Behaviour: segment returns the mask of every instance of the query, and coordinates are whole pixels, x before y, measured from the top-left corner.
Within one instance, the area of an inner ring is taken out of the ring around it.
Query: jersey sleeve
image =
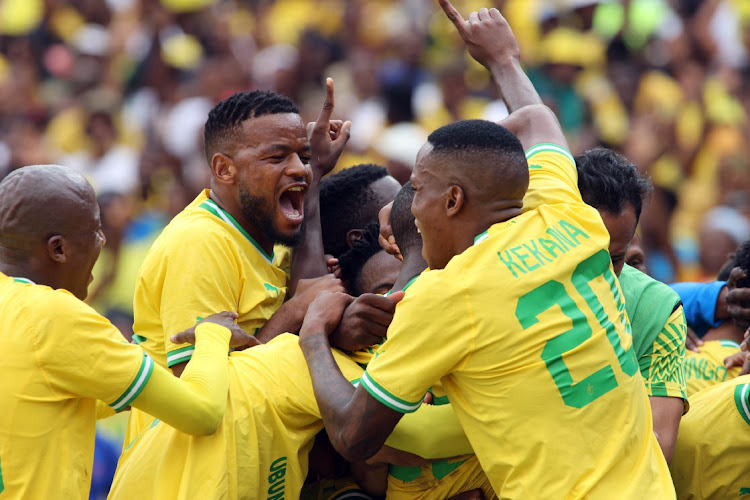
[[[204,436],[215,432],[223,417],[226,407],[229,382],[228,375],[227,351],[231,334],[228,329],[216,324],[203,322],[196,329],[196,352],[179,378],[160,366],[156,366],[150,381],[132,404],[136,408],[144,411],[185,433]]]
[[[170,342],[170,336],[192,326],[198,321],[214,313],[237,310],[241,293],[253,293],[253,284],[242,284],[236,254],[233,250],[231,241],[219,234],[197,235],[195,241],[188,243],[183,237],[179,248],[172,248],[167,252],[159,310],[168,367],[190,360],[195,347],[188,344],[176,345]],[[259,292],[259,302],[264,295]],[[141,278],[147,280],[147,275]]]
[[[64,291],[54,291],[44,297],[46,314],[38,323],[38,328],[32,336],[40,368],[51,387],[58,392],[101,400],[117,411],[125,409],[141,392],[149,380],[154,366],[154,361],[136,345],[127,343],[116,327],[90,307]]]
[[[639,360],[639,367],[645,383],[648,395],[654,397],[674,397],[683,399],[687,412],[688,406],[684,368],[685,346],[686,333],[687,329],[683,308],[680,304],[673,312],[647,352]]]
[[[552,144],[539,144],[526,151],[529,173],[529,186],[523,201],[523,210],[527,211],[535,209],[544,204],[573,203],[583,203],[578,186],[578,177],[574,159],[566,149],[558,145]]]
[[[277,372],[274,376],[274,382],[278,387],[278,391],[284,394],[288,402],[298,411],[305,414],[320,417],[320,413],[307,364],[299,344],[299,337],[289,333],[284,333],[274,338],[266,345],[273,350],[274,354],[269,356],[267,367]],[[344,376],[350,383],[358,384],[364,370],[346,355],[335,349],[332,349],[332,354],[336,363]]]
[[[435,286],[433,275],[442,271],[432,271],[422,275],[402,301],[397,306],[396,313],[387,334],[387,339],[376,352],[362,377],[362,386],[378,401],[396,411],[403,413],[413,412],[419,407],[426,392],[434,383],[462,366],[470,354],[475,342],[476,332],[465,286],[458,279],[452,289],[437,294],[431,293]],[[431,317],[431,321],[423,320]]]
[[[441,405],[422,405],[416,412],[406,415],[400,420],[387,440],[385,444],[399,450],[411,453],[427,459],[437,459],[469,454],[473,454],[474,452],[450,403]]]

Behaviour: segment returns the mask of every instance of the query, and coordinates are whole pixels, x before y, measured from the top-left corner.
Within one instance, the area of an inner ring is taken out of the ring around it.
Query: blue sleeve
[[[680,296],[683,303],[684,310],[688,326],[691,328],[701,337],[711,328],[718,326],[722,322],[716,320],[714,316],[716,308],[717,301],[722,288],[726,285],[726,281],[716,281],[709,283],[698,283],[692,282],[676,283],[668,285]]]

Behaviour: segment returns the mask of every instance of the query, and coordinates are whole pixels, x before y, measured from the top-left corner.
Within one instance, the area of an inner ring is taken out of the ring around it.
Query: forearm
[[[396,449],[417,455],[427,459],[439,459],[475,453],[474,452],[451,405],[430,405],[424,404],[415,412],[404,416],[387,439],[385,444]]]
[[[511,113],[525,106],[542,104],[541,98],[534,87],[532,83],[522,68],[520,62],[517,58],[511,56],[503,60],[499,60],[489,64],[490,71],[495,81],[499,88],[508,109]]]
[[[293,297],[300,279],[316,278],[327,273],[328,271],[324,256],[319,203],[319,180],[316,175],[309,187],[305,201],[304,212],[305,217],[302,242],[293,250],[291,276],[288,291],[289,296]]]
[[[293,297],[283,304],[254,336],[262,343],[266,343],[282,333],[298,333],[305,315],[305,308],[296,300]]]
[[[150,414],[181,431],[190,434],[203,436],[213,434],[217,429],[223,417],[227,401],[228,381],[227,355],[230,336],[229,330],[221,326],[209,323],[197,326],[195,352],[180,378],[176,378],[166,370],[156,364],[147,384],[139,396],[133,401],[132,406]]]
[[[653,428],[660,446],[667,462],[670,463],[674,451],[680,422],[683,411],[683,401],[681,398],[667,397],[649,397],[653,418]]]
[[[362,461],[374,455],[381,447],[397,422],[387,423],[377,420],[376,411],[368,407],[367,401],[358,401],[355,396],[357,390],[344,377],[333,357],[326,337],[321,334],[301,336],[300,344],[310,372],[315,395],[325,427],[332,445],[343,456],[350,461]]]

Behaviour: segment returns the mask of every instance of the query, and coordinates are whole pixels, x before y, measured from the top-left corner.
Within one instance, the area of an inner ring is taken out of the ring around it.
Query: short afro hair
[[[354,242],[351,248],[342,254],[339,258],[339,263],[341,271],[341,278],[347,285],[351,294],[354,296],[360,296],[363,292],[357,288],[357,279],[368,260],[378,253],[383,250],[380,246],[378,240],[380,227],[378,222],[370,222],[364,228],[362,237]]]
[[[429,156],[445,157],[442,163],[448,170],[450,176],[457,177],[456,182],[463,182],[472,187],[478,197],[476,201],[480,203],[500,198],[523,198],[528,186],[529,179],[528,166],[523,147],[518,138],[510,131],[494,122],[483,120],[463,120],[446,125],[432,132],[428,137],[428,142],[432,147]]]
[[[614,214],[620,214],[628,202],[634,207],[637,221],[640,217],[643,205],[648,198],[653,188],[648,179],[641,175],[636,166],[622,156],[608,149],[600,147],[586,152],[575,157],[576,166],[578,171],[578,185],[584,202],[598,210]]]
[[[204,147],[207,160],[210,164],[213,155],[226,147],[226,141],[234,139],[244,121],[265,115],[290,113],[299,114],[299,109],[292,100],[287,97],[268,91],[255,90],[238,92],[221,101],[209,112],[207,121],[204,128]]]
[[[372,184],[388,175],[386,168],[373,164],[360,164],[345,169],[323,179],[320,184],[320,211],[324,252],[337,257],[349,249],[347,242],[347,233],[353,229],[362,229],[370,222],[377,219],[379,210],[383,207],[375,207],[376,197],[370,188]]]
[[[401,253],[405,256],[413,252],[421,253],[422,243],[421,235],[418,232],[415,223],[415,218],[411,210],[411,207],[415,192],[410,182],[407,182],[398,193],[393,203],[390,219],[393,235]]]
[[[520,154],[525,157],[523,148],[517,137],[507,129],[491,121],[478,120],[462,120],[441,127],[431,133],[428,137],[428,141],[432,146],[434,152],[452,152],[464,150],[493,150],[499,152]]]

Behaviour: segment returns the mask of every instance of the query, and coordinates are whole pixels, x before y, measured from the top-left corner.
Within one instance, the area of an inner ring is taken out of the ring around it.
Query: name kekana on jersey
[[[533,271],[552,262],[572,249],[577,247],[581,244],[580,239],[589,239],[589,235],[573,224],[562,219],[555,224],[547,228],[545,232],[550,238],[542,237],[530,239],[526,242],[506,250],[497,252],[499,258],[515,278]]]

